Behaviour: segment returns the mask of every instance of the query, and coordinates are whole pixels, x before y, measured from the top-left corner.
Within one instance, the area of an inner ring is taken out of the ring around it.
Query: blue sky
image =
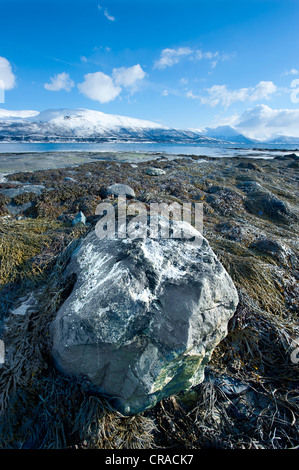
[[[7,110],[44,110],[50,108],[84,108],[155,121],[169,127],[202,129],[207,126],[231,125],[253,137],[266,138],[273,134],[299,135],[299,0],[291,0],[71,0],[0,0],[0,79],[5,90],[0,108]]]

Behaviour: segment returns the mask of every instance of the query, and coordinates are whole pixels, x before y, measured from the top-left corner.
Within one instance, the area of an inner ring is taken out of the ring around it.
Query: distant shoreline
[[[57,142],[47,143],[43,142],[39,143],[35,142],[29,143],[12,142],[8,143],[0,142],[0,155],[5,154],[44,153],[63,152],[88,153],[90,154],[107,152],[120,153],[152,153],[195,155],[205,155],[211,157],[221,156],[219,157],[230,156],[228,157],[239,155],[246,156],[249,152],[260,156],[264,153],[271,154],[275,152],[285,153],[290,152],[299,152],[299,150],[295,144],[271,144],[267,145],[263,144],[259,145],[255,143],[251,144],[239,144],[235,142],[228,142],[224,144],[199,143],[143,142],[135,142],[118,142],[84,143],[80,142],[66,143]]]
[[[178,158],[186,158],[194,156],[201,159],[212,160],[220,158],[234,158],[267,159],[272,160],[277,153],[282,155],[292,153],[292,150],[286,149],[282,150],[270,149],[257,150],[248,148],[244,149],[239,147],[232,149],[225,153],[226,149],[222,150],[211,147],[207,148],[206,147],[200,148],[201,152],[193,152],[188,146],[189,153],[182,153],[185,149],[175,147],[178,153],[169,153],[155,149],[155,151],[129,150],[89,150],[61,150],[49,151],[5,152],[1,153],[1,144],[0,146],[0,181],[4,181],[6,175],[22,171],[26,171],[30,172],[40,170],[55,169],[69,167],[75,167],[81,164],[102,160],[135,163],[161,159],[165,159],[172,160]]]

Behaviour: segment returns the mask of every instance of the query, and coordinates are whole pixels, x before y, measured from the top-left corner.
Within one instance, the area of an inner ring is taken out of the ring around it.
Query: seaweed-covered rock
[[[99,239],[94,231],[89,233],[73,255],[64,275],[76,280],[72,292],[60,308],[50,328],[53,342],[52,354],[57,368],[70,375],[87,376],[95,390],[114,399],[114,406],[124,414],[136,414],[154,406],[158,401],[182,390],[188,389],[202,381],[204,376],[204,367],[216,346],[226,335],[228,321],[234,313],[238,302],[237,291],[230,277],[218,260],[206,240],[190,225],[183,223],[185,239],[155,239],[147,237],[136,239]],[[199,243],[195,243],[191,236],[199,237]]]
[[[295,160],[299,158],[297,154],[293,153],[288,154],[280,155],[279,155],[273,158],[276,160],[280,160],[291,159]]]
[[[266,216],[276,221],[287,222],[290,218],[295,217],[291,210],[288,203],[280,199],[268,190],[255,181],[244,181],[246,182],[239,183],[237,187],[247,194],[244,203],[245,208],[250,212],[256,215]]]
[[[209,193],[206,198],[206,202],[214,209],[221,214],[233,214],[240,211],[244,210],[243,202],[244,198],[241,194],[229,188],[218,186],[211,186],[207,192]]]
[[[20,187],[18,184],[18,186],[5,189],[1,189],[0,192],[10,198],[15,198],[19,197],[23,195],[25,197],[29,195],[40,195],[45,188],[45,186],[43,185],[37,185],[27,184]]]
[[[252,243],[251,242],[250,248],[253,248],[258,251],[262,253],[269,254],[279,254],[286,250],[285,249],[278,241],[265,238],[262,238],[258,240]]]
[[[252,162],[244,161],[246,162],[240,162],[237,166],[237,168],[252,170],[259,171],[260,173],[261,169],[260,168],[256,163]]]
[[[20,205],[18,205],[13,202],[8,203],[6,206],[6,208],[11,215],[17,215],[25,212],[33,206],[33,203],[29,201],[28,202]]]
[[[252,227],[247,227],[243,225],[238,224],[231,222],[222,222],[215,225],[215,231],[222,234],[224,236],[229,240],[233,240],[238,242],[242,242],[249,239],[254,231]]]
[[[18,205],[22,205],[28,203],[28,202],[32,202],[36,200],[36,193],[34,192],[25,192],[18,195],[12,199],[12,202]]]
[[[299,169],[299,158],[297,158],[297,160],[292,161],[288,166],[288,168]]]
[[[284,264],[286,263],[290,263],[295,266],[298,262],[295,255],[290,248],[280,242],[280,241],[268,238],[260,238],[249,245],[249,248],[254,250],[262,255],[268,256],[279,262]]]
[[[7,214],[8,212],[6,205],[7,204],[10,202],[10,198],[6,196],[5,195],[0,193],[0,216]]]
[[[242,182],[237,185],[237,188],[242,190],[243,192],[248,193],[254,192],[263,191],[263,187],[257,182],[253,180],[247,180],[243,182]]]
[[[259,191],[251,194],[245,201],[245,206],[249,212],[260,215],[265,215],[275,220],[284,222],[288,220],[288,218],[292,216],[291,211],[288,204],[275,196],[271,192],[265,191]]]

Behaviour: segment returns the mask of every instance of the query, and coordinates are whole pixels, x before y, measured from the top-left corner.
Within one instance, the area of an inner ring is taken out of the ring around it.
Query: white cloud
[[[286,71],[281,75],[283,76],[294,75],[298,75],[299,73],[299,71],[297,69],[293,68],[290,70]]]
[[[235,115],[222,121],[219,125],[230,125],[243,132],[250,137],[263,140],[278,134],[299,137],[299,109],[273,109],[267,105],[261,104],[247,110],[240,115]]]
[[[208,96],[205,97],[201,96],[194,96],[190,91],[187,97],[196,98],[200,99],[202,104],[207,104],[213,107],[220,104],[226,108],[230,106],[233,103],[238,101],[243,102],[247,101],[252,102],[260,100],[266,100],[270,99],[271,95],[277,91],[277,87],[273,82],[269,81],[261,81],[254,87],[242,88],[235,90],[229,90],[226,85],[215,85],[207,89]]]
[[[230,91],[226,85],[215,85],[205,91],[209,92],[207,97],[197,96],[201,101],[202,104],[207,104],[213,107],[221,103],[224,107],[230,106],[233,102],[238,101],[246,101],[249,97],[248,88],[243,88],[236,90]]]
[[[262,100],[266,100],[270,99],[272,94],[274,94],[277,90],[277,86],[271,81],[260,81],[256,86],[255,88],[251,89],[249,89],[249,100],[253,102],[255,101]]]
[[[122,67],[113,69],[112,77],[109,76],[101,72],[91,73],[84,76],[84,82],[78,85],[79,91],[89,98],[100,102],[105,103],[112,101],[121,93],[123,88],[130,88],[131,93],[136,92],[136,84],[145,77],[145,73],[139,64],[137,64],[131,67]]]
[[[80,84],[78,84],[79,91],[87,97],[93,100],[98,101],[101,103],[105,103],[109,102],[113,100],[121,93],[122,89],[120,86],[116,86],[113,81],[111,77],[101,72],[96,72],[84,75],[84,81]]]
[[[108,10],[106,8],[104,11],[104,15],[107,19],[111,21],[115,21],[115,17],[109,14]]]
[[[183,78],[180,79],[180,83],[183,85],[187,85],[188,83],[188,79],[183,77]]]
[[[44,88],[50,91],[59,91],[61,90],[70,91],[73,86],[74,88],[74,82],[70,78],[69,74],[68,74],[64,72],[63,73],[57,74],[53,77],[50,78],[50,83],[46,83],[44,84]]]
[[[14,88],[16,84],[16,78],[13,72],[12,73],[12,68],[10,63],[6,58],[2,57],[0,57],[0,72],[1,88],[5,87],[4,88],[4,90],[10,90]]]
[[[154,66],[154,68],[164,69],[164,68],[172,66],[178,63],[182,57],[186,56],[190,56],[193,52],[191,48],[187,47],[180,47],[176,49],[165,48],[167,49],[162,50],[159,60],[155,61]]]
[[[204,52],[201,50],[196,50],[194,55],[194,59],[197,61],[199,61],[205,59],[210,60],[212,68],[215,68],[220,58],[220,54],[218,51],[214,52],[209,51],[205,52]]]
[[[101,11],[103,11],[104,16],[109,20],[113,22],[115,21],[115,17],[111,15],[110,14],[107,9],[108,8],[104,8],[99,5],[98,4],[98,9]]]
[[[196,95],[192,94],[194,93],[190,90],[186,92],[186,97],[190,99],[201,99],[201,96]]]
[[[136,84],[137,81],[142,80],[145,76],[146,75],[139,64],[127,68],[125,67],[117,68],[113,69],[113,78],[116,85],[118,85],[126,87],[131,87]]]
[[[195,62],[203,60],[208,60],[210,63],[212,68],[215,68],[219,60],[227,60],[231,57],[229,55],[221,53],[218,51],[205,51],[198,49],[187,47],[178,47],[180,48],[173,49],[167,48],[162,51],[160,57],[154,64],[154,68],[164,69],[179,63],[184,57]]]
[[[0,119],[11,119],[24,118],[31,117],[35,116],[39,114],[39,111],[29,110],[12,110],[0,109]]]

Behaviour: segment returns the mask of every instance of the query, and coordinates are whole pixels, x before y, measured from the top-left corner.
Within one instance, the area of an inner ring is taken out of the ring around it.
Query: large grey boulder
[[[77,277],[72,292],[60,308],[50,328],[53,342],[52,352],[55,364],[63,372],[71,375],[87,377],[95,390],[112,398],[114,407],[126,415],[139,413],[153,406],[160,400],[180,391],[188,389],[204,380],[204,366],[208,362],[215,347],[227,334],[227,323],[234,313],[238,302],[238,296],[232,280],[213,252],[206,240],[201,237],[201,243],[185,239],[99,239],[93,230],[83,240],[73,255],[66,269],[65,276]],[[192,235],[201,236],[192,226],[185,224],[185,229]]]

